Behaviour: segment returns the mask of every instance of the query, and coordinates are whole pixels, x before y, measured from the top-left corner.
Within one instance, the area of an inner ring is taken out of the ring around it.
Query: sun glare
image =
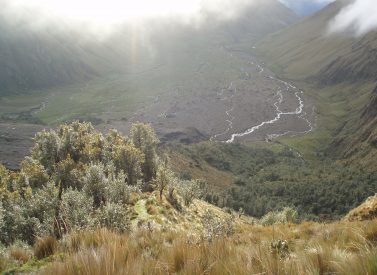
[[[41,12],[54,17],[62,17],[71,20],[84,21],[88,21],[96,23],[104,23],[108,24],[143,18],[165,16],[185,16],[196,13],[200,7],[200,0],[63,0],[13,0],[11,4],[15,7],[20,7],[34,8]]]

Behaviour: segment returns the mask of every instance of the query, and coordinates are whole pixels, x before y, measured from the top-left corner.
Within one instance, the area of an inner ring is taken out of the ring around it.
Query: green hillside
[[[351,162],[374,169],[373,160],[376,154],[375,146],[373,145],[375,124],[371,118],[365,114],[371,112],[370,102],[374,97],[374,92],[377,82],[376,74],[377,50],[377,33],[372,31],[360,37],[356,37],[349,33],[330,34],[327,32],[330,20],[350,1],[336,1],[321,11],[306,19],[286,29],[268,36],[259,42],[256,50],[277,73],[287,78],[299,81],[308,92],[317,102],[318,126],[314,139],[306,137],[283,141],[298,148],[306,147],[319,148],[327,148],[327,154],[335,158],[342,159],[347,163]]]

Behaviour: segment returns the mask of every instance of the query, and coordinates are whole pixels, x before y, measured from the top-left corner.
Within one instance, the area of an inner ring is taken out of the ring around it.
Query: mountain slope
[[[298,19],[296,15],[280,3],[274,0],[269,0],[258,6],[252,5],[243,11],[239,17],[229,20],[224,20],[218,16],[207,15],[206,23],[199,27],[183,24],[170,19],[146,22],[139,26],[126,25],[105,38],[82,31],[76,29],[63,23],[49,23],[49,27],[30,27],[27,20],[13,22],[5,12],[0,11],[0,53],[2,64],[0,71],[1,94],[17,93],[33,90],[66,85],[116,73],[120,75],[133,70],[142,71],[169,59],[172,67],[184,65],[187,60],[184,56],[193,48],[198,51],[226,42],[236,42],[242,39],[255,39],[285,27]]]
[[[312,16],[282,31],[269,36],[257,44],[259,51],[271,61],[274,65],[278,67],[284,75],[294,78],[303,78],[312,77],[317,74],[339,56],[347,55],[352,49],[352,44],[357,41],[350,36],[344,35],[332,35],[330,36],[326,34],[329,22],[349,1],[338,1],[331,4],[324,9]]]
[[[348,163],[353,163],[365,168],[375,170],[375,162],[377,158],[377,86],[373,92],[370,101],[359,117],[356,123],[352,121],[348,122],[340,132],[331,145],[331,149],[335,152],[344,160]]]
[[[318,133],[324,133],[330,137],[325,143],[321,143],[321,147],[327,147],[327,154],[342,159],[347,162],[366,164],[370,168],[375,170],[372,163],[377,157],[376,147],[373,145],[377,126],[375,122],[376,114],[374,110],[375,106],[377,73],[376,65],[377,59],[377,31],[372,31],[360,37],[353,36],[349,33],[327,34],[329,23],[340,10],[348,4],[348,0],[334,2],[321,11],[307,19],[280,32],[271,35],[257,44],[257,50],[275,70],[285,77],[294,79],[303,82],[312,97],[316,98],[319,118]]]
[[[350,44],[351,50],[347,48],[347,53],[337,56],[332,62],[318,72],[319,81],[324,84],[330,84],[343,82],[344,80],[353,81],[377,81],[377,68],[375,65],[377,62],[377,32],[375,31],[366,35],[359,40],[353,41],[351,45]]]
[[[79,81],[85,81],[89,79],[111,71],[119,69],[121,64],[116,61],[116,54],[100,43],[88,43],[86,37],[68,29],[56,29],[55,26],[41,30],[32,30],[25,26],[19,25],[16,26],[0,19],[0,53],[2,61],[2,65],[0,69],[0,79],[1,87],[0,94],[7,92],[23,92],[30,90],[45,88],[73,83]]]

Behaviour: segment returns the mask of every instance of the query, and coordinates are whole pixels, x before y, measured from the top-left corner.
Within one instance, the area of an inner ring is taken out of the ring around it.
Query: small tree
[[[93,206],[96,208],[100,207],[101,203],[104,203],[106,199],[106,187],[108,182],[104,172],[104,166],[101,164],[96,165],[94,164],[89,167],[83,180],[84,184],[84,189],[87,195],[93,197]]]
[[[59,153],[61,145],[60,139],[56,132],[52,130],[48,131],[43,131],[39,133],[35,136],[35,145],[32,150],[32,155],[31,153],[32,158],[39,161],[50,175],[54,172],[54,168],[55,164],[59,159]]]
[[[60,139],[59,158],[64,159],[69,155],[76,163],[81,159],[83,155],[84,149],[90,142],[90,138],[94,135],[93,130],[94,129],[91,123],[80,123],[79,121],[75,121],[70,124],[64,124],[59,127],[57,131],[58,135]]]
[[[142,169],[144,180],[147,182],[151,181],[156,175],[157,169],[157,159],[156,148],[159,141],[152,127],[147,124],[138,123],[134,124],[131,130],[131,139],[135,147],[141,150],[144,155],[144,161],[142,165]]]
[[[212,210],[206,209],[202,218],[203,231],[203,235],[202,237],[206,240],[211,242],[213,239],[221,237],[228,237],[234,234],[235,232],[235,219],[234,215],[230,215],[222,219],[215,215]]]
[[[102,134],[100,133],[90,135],[87,139],[87,142],[81,153],[82,154],[82,158],[81,158],[84,163],[98,162],[102,162],[105,161],[105,140]]]
[[[100,208],[96,210],[96,214],[97,224],[102,227],[105,227],[111,230],[114,230],[121,233],[129,231],[130,227],[130,221],[127,209],[123,205],[115,203],[107,203]]]
[[[112,177],[108,179],[107,192],[107,194],[108,202],[126,204],[130,203],[130,199],[131,193],[135,192],[136,193],[140,192],[140,191],[137,185],[134,186],[126,184],[125,181],[126,175],[122,172],[116,176],[112,176]]]
[[[76,173],[76,168],[77,166],[75,162],[69,157],[71,156],[67,156],[67,158],[61,161],[56,164],[55,181],[60,188],[59,193],[59,200],[64,190],[70,187],[76,188],[81,187],[81,183],[79,177],[81,176]]]
[[[0,201],[8,192],[8,186],[10,182],[10,173],[4,166],[0,164]]]
[[[88,196],[83,192],[71,189],[69,189],[63,194],[62,198],[60,214],[60,218],[68,231],[75,230],[81,230],[87,228],[91,223],[91,216],[93,209],[93,198]]]
[[[174,178],[174,174],[173,173],[168,167],[166,163],[162,164],[158,167],[157,174],[155,182],[158,190],[159,190],[159,194],[161,200],[162,198],[163,192],[168,185],[172,182]]]
[[[118,172],[122,171],[122,170],[126,172],[127,177],[127,181],[129,185],[136,185],[138,179],[141,175],[141,166],[143,162],[143,155],[139,149],[134,147],[132,144],[128,143],[128,144],[121,145],[116,147],[113,152],[113,159]]]
[[[32,188],[37,187],[41,187],[47,183],[49,179],[47,172],[40,162],[32,158],[28,157],[27,156],[21,164],[21,172],[25,174],[28,178],[29,184]]]
[[[5,211],[2,205],[2,202],[0,198],[0,232],[5,232],[3,231],[4,229],[4,217]]]
[[[194,180],[192,181],[183,181],[179,186],[179,192],[182,197],[183,197],[185,205],[188,206],[192,203],[195,198],[200,198],[202,194],[202,191],[200,181]]]

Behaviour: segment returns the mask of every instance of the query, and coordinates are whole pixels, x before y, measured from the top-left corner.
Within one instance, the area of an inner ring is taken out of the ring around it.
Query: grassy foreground
[[[305,223],[299,225],[279,225],[268,227],[264,227],[257,225],[244,225],[239,227],[234,235],[230,237],[220,237],[209,242],[189,234],[169,231],[165,232],[156,232],[145,229],[137,231],[131,234],[116,234],[105,229],[89,232],[74,233],[57,243],[48,238],[40,241],[34,247],[34,251],[22,250],[14,250],[10,252],[11,257],[25,260],[26,264],[15,272],[22,271],[29,272],[36,268],[40,268],[41,261],[29,260],[32,254],[39,255],[43,250],[53,249],[54,255],[42,261],[42,268],[37,272],[43,274],[377,274],[377,250],[375,246],[377,239],[377,221],[351,222],[342,221],[331,224]]]

